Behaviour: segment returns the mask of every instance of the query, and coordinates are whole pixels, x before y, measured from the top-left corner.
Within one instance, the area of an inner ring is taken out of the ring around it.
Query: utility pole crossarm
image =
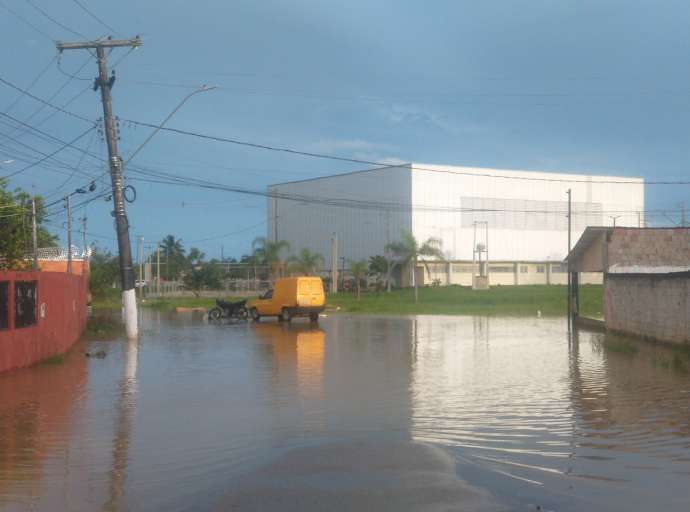
[[[126,334],[129,339],[136,339],[138,335],[138,319],[136,299],[134,270],[132,261],[131,246],[129,232],[129,224],[126,213],[124,194],[124,181],[122,160],[118,154],[116,129],[112,110],[111,89],[113,85],[114,77],[109,80],[107,66],[107,59],[105,48],[122,47],[137,47],[142,45],[141,40],[139,36],[133,39],[125,40],[102,39],[95,41],[75,42],[71,43],[59,42],[55,44],[59,51],[79,49],[95,49],[99,75],[95,82],[94,90],[100,89],[101,100],[103,108],[104,128],[107,146],[111,179],[113,203],[118,245],[120,272],[123,295],[123,306]]]
[[[57,50],[61,52],[65,50],[80,49],[106,48],[125,47],[132,47],[134,48],[142,46],[143,42],[140,36],[136,36],[135,38],[124,40],[102,39],[92,41],[80,42],[65,42],[59,41],[55,42]]]

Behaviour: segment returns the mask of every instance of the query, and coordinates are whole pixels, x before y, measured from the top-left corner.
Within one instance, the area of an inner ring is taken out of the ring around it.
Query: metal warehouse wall
[[[432,236],[442,239],[447,259],[472,259],[473,233],[473,221],[487,221],[489,225],[489,256],[491,260],[516,261],[561,261],[567,254],[567,189],[572,189],[573,212],[573,245],[588,225],[612,225],[611,215],[621,215],[615,222],[620,226],[638,226],[638,212],[644,212],[644,185],[642,179],[470,168],[415,163],[412,178],[412,204],[417,205],[442,205],[449,208],[486,210],[479,212],[439,212],[416,208],[412,215],[413,232],[419,241]],[[457,173],[470,173],[512,176],[517,179],[492,178]],[[638,184],[611,184],[597,181],[639,180]],[[551,179],[581,180],[585,183],[545,181]],[[440,173],[418,169],[430,168],[448,171]],[[614,212],[631,211],[626,215]]]
[[[330,241],[333,232],[338,233],[338,256],[356,260],[383,253],[387,242],[396,241],[402,230],[412,231],[412,215],[410,211],[352,208],[302,202],[283,199],[268,198],[268,225],[267,236],[269,240],[286,240],[290,242],[292,255],[298,252],[304,247],[323,255],[326,261],[325,267],[330,269]],[[358,172],[331,177],[280,184],[269,187],[269,192],[276,191],[281,194],[362,201],[373,201],[380,203],[409,204],[411,192],[411,174],[409,166],[399,166],[368,172]]]
[[[304,247],[321,253],[329,263],[331,233],[338,232],[339,255],[353,260],[384,253],[385,243],[398,240],[402,229],[412,231],[419,241],[433,236],[442,239],[446,259],[472,260],[473,221],[489,221],[489,255],[491,260],[516,261],[561,261],[567,253],[567,188],[572,189],[573,211],[573,245],[587,225],[611,225],[615,214],[617,226],[636,226],[644,219],[636,213],[644,211],[644,184],[642,179],[613,177],[483,169],[425,164],[407,164],[380,170],[339,175],[271,186],[268,191],[313,197],[394,203],[413,208],[359,209],[268,198],[268,238],[289,240],[293,254]],[[509,175],[517,179],[490,178],[478,174]],[[611,184],[601,181],[636,181],[636,184]],[[555,179],[582,180],[582,183],[550,181]],[[446,172],[424,171],[425,167]]]

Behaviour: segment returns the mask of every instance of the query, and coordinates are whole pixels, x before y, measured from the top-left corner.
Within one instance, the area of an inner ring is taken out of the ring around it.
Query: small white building
[[[420,271],[419,276],[425,282],[435,281],[441,284],[471,284],[473,249],[478,243],[487,246],[490,265],[491,284],[566,283],[567,277],[561,264],[568,251],[567,233],[568,188],[572,195],[572,244],[577,240],[587,226],[644,226],[644,180],[636,178],[491,169],[413,163],[272,185],[268,189],[268,239],[287,240],[294,254],[304,247],[322,254],[329,270],[332,235],[337,234],[339,260],[357,260],[384,253],[386,245],[399,239],[401,231],[410,231],[419,242],[431,237],[440,238],[447,262],[433,265],[432,276]]]

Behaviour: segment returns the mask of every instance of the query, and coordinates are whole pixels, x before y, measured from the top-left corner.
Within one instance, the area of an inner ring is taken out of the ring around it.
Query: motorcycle
[[[209,320],[217,321],[223,319],[247,320],[248,316],[248,311],[246,307],[247,299],[236,302],[230,302],[220,299],[216,299],[216,307],[212,308],[208,313]]]

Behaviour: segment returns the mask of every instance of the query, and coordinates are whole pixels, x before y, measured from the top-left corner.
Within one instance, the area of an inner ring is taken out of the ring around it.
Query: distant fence
[[[197,291],[187,288],[182,281],[160,281],[160,287],[157,287],[155,282],[145,285],[143,291],[146,297],[154,298],[167,296],[174,297],[195,296],[214,297],[226,294],[233,294],[250,295],[262,293],[271,288],[271,282],[266,280],[244,279],[230,279],[222,281],[222,289],[204,289]]]

